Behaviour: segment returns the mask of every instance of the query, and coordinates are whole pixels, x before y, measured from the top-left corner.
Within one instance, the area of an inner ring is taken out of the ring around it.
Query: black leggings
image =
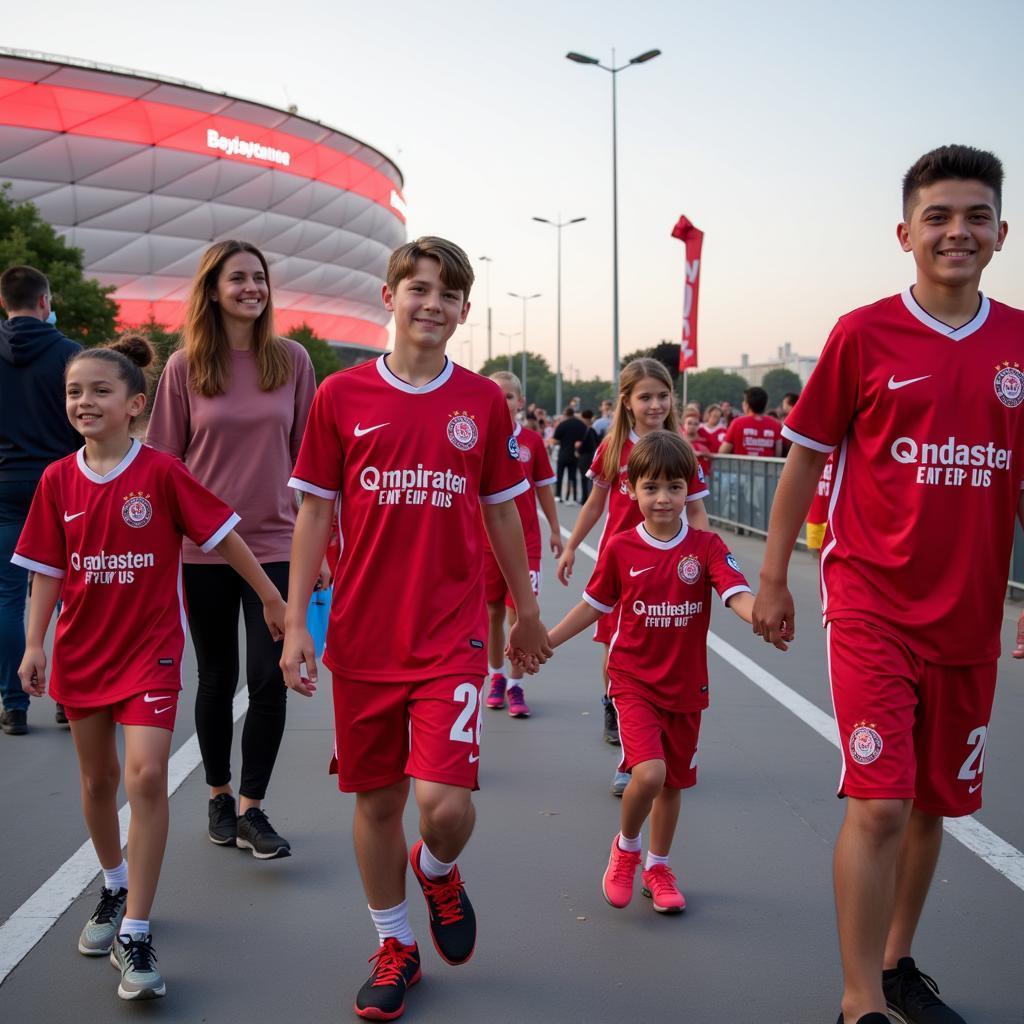
[[[564,501],[568,497],[575,501],[577,494],[577,463],[574,456],[571,461],[565,461],[559,457],[557,468],[557,488],[556,492]],[[563,490],[563,481],[568,475],[568,496]]]
[[[227,564],[184,565],[184,583],[189,625],[198,663],[198,686],[195,709],[196,729],[208,786],[226,786],[231,778],[230,760],[233,725],[232,704],[239,677],[238,627],[239,606],[244,616],[246,637],[246,677],[249,699],[241,740],[242,762],[239,795],[255,800],[264,799],[283,734],[286,715],[286,689],[279,666],[283,643],[273,641],[263,618],[262,604],[253,589]],[[264,563],[263,568],[282,594],[287,599],[288,562]]]

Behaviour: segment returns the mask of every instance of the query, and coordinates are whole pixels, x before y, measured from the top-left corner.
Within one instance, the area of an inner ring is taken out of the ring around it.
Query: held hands
[[[306,697],[311,697],[317,689],[317,668],[314,644],[307,628],[303,625],[287,629],[280,665],[286,686]]]
[[[46,657],[42,647],[26,647],[25,653],[18,670],[18,675],[22,685],[22,689],[31,696],[40,697],[46,693]]]
[[[752,615],[752,628],[754,633],[781,650],[787,650],[787,643],[795,639],[795,610],[791,593],[785,584],[773,584],[763,582],[755,599]]]
[[[538,670],[553,654],[547,631],[538,617],[528,618],[520,616],[510,630],[508,643],[505,654],[510,660],[529,674],[535,674]]]
[[[275,590],[274,596],[263,603],[263,615],[273,640],[278,642],[285,636],[284,624],[286,605],[280,594]]]
[[[555,558],[560,559],[563,554],[564,549],[560,532],[552,529],[550,539],[550,548]]]
[[[559,559],[556,571],[557,577],[562,584],[567,587],[572,575],[575,559],[575,550],[570,547],[566,546],[563,551]]]
[[[1024,659],[1024,611],[1018,620],[1015,646],[1012,653],[1012,657],[1016,659]]]

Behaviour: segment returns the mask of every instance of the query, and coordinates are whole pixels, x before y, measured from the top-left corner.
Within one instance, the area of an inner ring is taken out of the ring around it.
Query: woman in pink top
[[[287,486],[316,386],[311,360],[300,344],[275,336],[268,267],[263,254],[250,243],[231,240],[215,244],[204,253],[192,286],[183,331],[183,347],[169,358],[157,391],[147,437],[148,445],[180,458],[201,483],[238,511],[242,519],[237,529],[282,595],[286,595],[291,538],[296,508]],[[198,662],[196,727],[209,790],[209,839],[217,845],[245,847],[262,860],[290,855],[290,845],[272,828],[262,806],[285,726],[286,690],[278,664],[281,651],[264,624],[257,596],[233,569],[186,542],[183,548],[185,594],[190,630]],[[238,816],[231,787],[232,704],[239,674],[238,621],[240,607],[245,619],[248,710],[242,734]]]

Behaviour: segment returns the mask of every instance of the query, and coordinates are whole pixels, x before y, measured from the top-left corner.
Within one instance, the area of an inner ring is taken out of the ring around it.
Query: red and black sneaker
[[[475,913],[467,895],[457,866],[453,867],[448,876],[438,880],[432,880],[425,875],[419,865],[420,851],[424,843],[420,839],[410,851],[410,862],[415,876],[423,891],[429,912],[431,936],[436,950],[443,960],[451,965],[461,965],[471,958],[475,947],[476,933]]]
[[[354,1006],[355,1013],[362,1018],[387,1021],[396,1019],[404,1013],[405,995],[408,989],[421,980],[420,959],[417,944],[404,946],[395,938],[388,938],[368,962],[376,962],[370,976],[358,992]]]

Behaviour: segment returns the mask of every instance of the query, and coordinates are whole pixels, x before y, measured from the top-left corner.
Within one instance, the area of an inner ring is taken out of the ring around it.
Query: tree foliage
[[[761,385],[768,394],[768,408],[772,409],[777,407],[781,402],[783,395],[790,392],[799,394],[802,388],[802,383],[798,374],[791,370],[784,368],[779,368],[768,371],[764,376]]]
[[[66,336],[87,346],[102,344],[112,339],[116,333],[117,305],[109,296],[115,290],[83,276],[83,251],[67,244],[41,216],[33,203],[17,203],[9,196],[10,184],[5,184],[0,187],[0,269],[15,265],[30,265],[46,275],[49,281],[59,328]]]
[[[551,414],[561,413],[562,409],[556,409],[556,379],[555,374],[546,359],[538,354],[527,352],[526,394],[528,402],[546,410]],[[563,407],[574,397],[579,397],[582,408],[598,409],[602,399],[613,397],[611,383],[599,378],[589,380],[571,381],[563,377],[562,396]],[[506,371],[510,368],[508,356],[498,356],[484,362],[478,372],[485,377],[499,371]],[[522,380],[522,351],[512,355],[512,372]]]
[[[730,373],[717,368],[712,368],[697,372],[689,371],[687,379],[687,388],[688,400],[698,402],[705,406],[713,402],[729,401],[736,409],[740,407],[744,390],[748,387],[748,382],[738,374]]]
[[[290,331],[288,336],[303,346],[309,355],[312,362],[316,379],[318,385],[330,374],[342,368],[342,363],[337,353],[327,341],[318,336],[308,324],[302,322],[300,326]]]

